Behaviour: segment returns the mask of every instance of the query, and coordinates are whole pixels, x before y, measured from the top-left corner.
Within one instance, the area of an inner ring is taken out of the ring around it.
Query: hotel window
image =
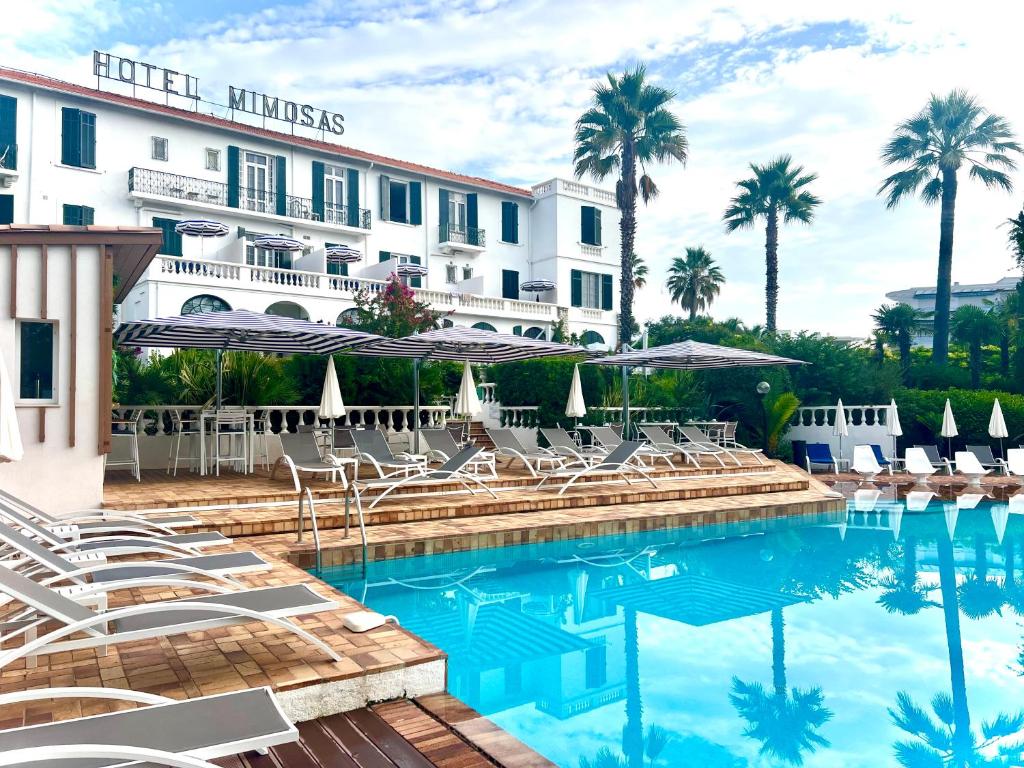
[[[153,227],[160,229],[163,235],[163,242],[159,252],[164,255],[181,257],[183,253],[182,235],[176,232],[176,226],[180,221],[166,218],[154,217],[152,220]]]
[[[206,148],[205,153],[205,166],[207,170],[217,171],[221,171],[221,151],[217,149]]]
[[[292,254],[288,251],[273,250],[257,247],[252,243],[261,233],[246,233],[245,234],[246,246],[246,263],[251,266],[292,269]]]
[[[68,166],[94,169],[96,165],[95,147],[96,143],[96,115],[79,109],[64,107],[62,114],[61,164]]]
[[[594,246],[602,246],[601,210],[592,206],[581,206],[581,243]]]
[[[346,170],[341,167],[324,164],[324,220],[329,223],[343,225],[347,223],[347,218],[345,208],[345,178]]]
[[[84,226],[92,225],[94,222],[94,209],[88,206],[78,205],[71,205],[65,204],[62,208],[62,221],[63,225]]]
[[[35,321],[23,320],[17,322],[17,333],[19,369],[19,401],[56,402],[55,392],[57,357],[57,324],[52,321]]]
[[[0,94],[0,168],[11,169],[17,169],[17,98]]]
[[[14,200],[13,195],[7,194],[2,194],[0,197],[0,225],[13,223],[14,214],[13,213],[13,202]]]
[[[151,139],[151,155],[152,159],[160,161],[168,161],[168,139],[161,137],[153,136]]]
[[[519,272],[515,270],[508,270],[502,269],[502,298],[518,300],[520,298],[519,279]]]
[[[242,198],[244,208],[253,211],[272,213],[276,213],[276,207],[273,200],[274,182],[274,161],[269,155],[244,151],[242,174],[243,181]]]
[[[571,270],[571,306],[578,307],[607,310],[612,310],[613,297],[612,275],[608,274],[590,273],[577,270]]]
[[[585,686],[589,689],[598,688],[604,686],[607,681],[607,648],[603,645],[598,645],[585,650]]]
[[[467,219],[467,199],[465,194],[457,192],[450,192],[448,200],[448,222],[451,231],[462,233],[466,233]]]
[[[456,265],[452,264],[445,265],[446,283],[450,284],[454,284],[458,282],[458,269]]]
[[[422,182],[397,180],[381,174],[380,179],[380,214],[381,220],[416,225],[422,224]]]
[[[462,269],[462,280],[468,280],[472,279],[473,275],[473,268],[465,265]]]
[[[514,244],[519,244],[519,206],[516,202],[504,201],[501,204],[502,219],[501,217],[502,234],[501,238],[503,242]]]

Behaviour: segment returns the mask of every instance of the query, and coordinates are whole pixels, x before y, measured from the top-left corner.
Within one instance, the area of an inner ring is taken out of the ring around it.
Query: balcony
[[[439,248],[446,253],[454,253],[458,252],[474,254],[482,252],[486,249],[485,229],[473,227],[459,227],[451,224],[439,225]]]
[[[17,166],[17,144],[0,145],[0,187],[8,187],[18,177]]]
[[[238,188],[238,206],[229,205],[229,185],[215,181],[183,176],[134,166],[128,173],[128,190],[132,197],[162,201],[177,200],[191,208],[206,210],[229,209],[261,219],[300,220],[315,228],[335,231],[344,230],[363,235],[370,229],[370,211],[367,209],[325,204],[322,212],[314,209],[312,199],[288,195],[281,197],[273,192],[242,187]]]

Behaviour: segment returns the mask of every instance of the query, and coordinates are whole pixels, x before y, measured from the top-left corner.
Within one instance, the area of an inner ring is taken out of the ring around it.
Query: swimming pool
[[[1024,505],[967,498],[958,502],[885,501],[859,493],[846,513],[486,550],[370,563],[364,576],[359,567],[330,569],[321,576],[379,612],[398,615],[403,625],[449,653],[449,691],[556,763],[567,768],[657,767],[963,765],[975,751],[995,758],[998,748],[1024,740],[1024,650],[1021,631],[1024,612],[1024,515]],[[1006,761],[984,765],[1021,765],[1019,750]]]

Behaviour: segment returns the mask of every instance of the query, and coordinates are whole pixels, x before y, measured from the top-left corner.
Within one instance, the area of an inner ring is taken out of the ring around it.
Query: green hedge
[[[540,426],[551,426],[560,423],[564,426],[572,421],[564,413],[571,384],[574,365],[584,358],[552,358],[500,364],[487,369],[488,380],[496,383],[496,396],[503,406],[538,406]],[[600,405],[605,387],[605,377],[607,373],[602,367],[593,365],[580,365],[580,373],[584,399],[588,407]]]
[[[944,390],[930,390],[900,389],[895,396],[904,433],[901,443],[908,445],[946,442],[938,436],[945,400],[949,398],[959,434],[952,442],[954,451],[968,444],[987,444],[995,442],[988,436],[988,426],[994,399],[998,396],[1010,436],[1005,442],[1007,446],[1015,446],[1024,441],[1024,396],[998,391],[952,389]]]

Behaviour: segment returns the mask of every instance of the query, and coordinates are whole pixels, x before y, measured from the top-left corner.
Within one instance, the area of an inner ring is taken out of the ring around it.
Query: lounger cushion
[[[130,521],[105,521],[99,520],[87,522],[74,521],[67,523],[76,526],[79,530],[87,532],[98,530],[130,531],[135,530],[151,530],[152,526],[140,522]],[[148,521],[156,525],[167,527],[178,525],[186,525],[198,523],[197,519],[189,515],[147,518]],[[59,520],[57,524],[62,524]]]
[[[253,743],[267,746],[292,740],[293,727],[282,715],[267,688],[256,688],[230,694],[211,696],[59,722],[0,731],[0,751],[37,747],[85,744],[101,742],[108,745],[141,747],[210,758],[228,756]],[[32,764],[36,768],[100,768],[122,762],[117,760],[83,759],[45,761]]]
[[[295,615],[320,611],[334,607],[336,603],[320,596],[304,584],[287,586],[263,588],[223,594],[210,595],[188,599],[194,602],[206,602],[233,606],[275,615]],[[211,620],[231,619],[227,614],[209,614],[197,609],[184,609],[175,611],[162,611],[150,614],[138,614],[113,622],[115,631],[119,633],[156,629]],[[168,601],[162,605],[171,605],[174,601]]]
[[[120,547],[152,547],[159,548],[168,543],[184,546],[193,546],[218,543],[229,543],[231,540],[216,532],[147,537],[127,537],[120,539],[93,542],[87,539],[76,542],[76,548],[80,550],[109,549]]]
[[[169,563],[198,568],[210,573],[228,573],[257,568],[268,567],[268,563],[253,551],[218,554],[187,558],[178,558],[150,563],[127,564],[122,567],[108,569],[92,575],[93,581],[100,583],[165,576],[184,578],[190,578],[189,574],[184,574],[180,571],[168,568],[163,565]]]

